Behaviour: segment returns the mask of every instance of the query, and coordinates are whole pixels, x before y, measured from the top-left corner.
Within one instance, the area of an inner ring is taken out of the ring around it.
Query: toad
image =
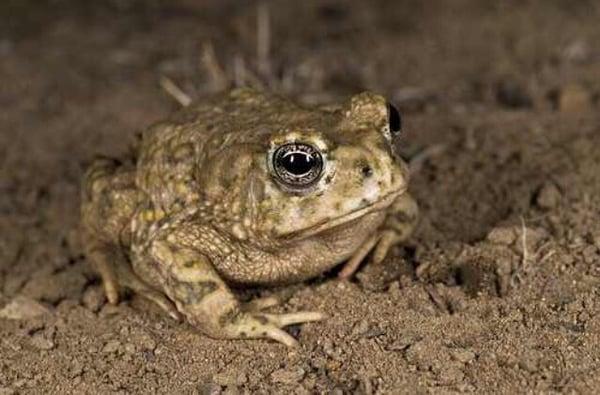
[[[339,106],[307,107],[273,94],[241,88],[194,103],[146,130],[136,150],[136,159],[130,163],[98,158],[87,170],[82,187],[82,232],[86,256],[101,276],[108,302],[117,304],[123,290],[130,290],[154,302],[175,319],[182,318],[210,337],[232,339],[270,338],[291,347],[298,343],[284,328],[289,325],[321,320],[325,316],[318,312],[269,313],[265,310],[278,302],[271,296],[242,304],[233,291],[236,287],[280,285],[304,281],[345,262],[339,276],[347,279],[370,253],[372,263],[382,262],[390,248],[409,237],[417,219],[417,205],[407,192],[408,167],[395,151],[393,139],[401,129],[400,114],[381,96],[367,92],[353,96]]]

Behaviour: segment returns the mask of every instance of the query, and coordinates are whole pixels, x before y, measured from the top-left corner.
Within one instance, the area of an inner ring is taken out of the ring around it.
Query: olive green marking
[[[225,311],[220,315],[218,319],[219,325],[223,327],[229,324],[235,323],[237,321],[242,317],[242,311],[238,308],[240,307],[236,307]]]
[[[188,282],[184,282],[177,281],[173,285],[176,297],[183,302],[187,304],[198,304],[208,295],[214,292],[218,288],[218,284],[214,281]]]

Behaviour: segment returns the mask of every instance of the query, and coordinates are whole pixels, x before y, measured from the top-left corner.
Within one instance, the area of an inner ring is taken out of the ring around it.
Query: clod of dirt
[[[276,383],[286,384],[290,385],[291,384],[295,384],[301,381],[304,377],[306,373],[304,369],[300,367],[290,369],[279,369],[270,374],[271,380]]]
[[[77,299],[81,294],[88,280],[85,276],[83,270],[82,265],[76,265],[65,270],[52,274],[39,273],[34,275],[24,286],[22,293],[33,299],[45,301],[52,304],[56,304],[62,300],[70,298]]]
[[[500,81],[496,87],[496,99],[499,104],[505,107],[513,109],[525,108],[529,108],[533,106],[533,101],[529,93],[524,85],[516,80],[508,78]]]
[[[524,265],[529,257],[533,256],[543,241],[549,236],[545,229],[513,225],[515,226],[499,226],[491,230],[485,240],[473,246],[467,248],[459,258],[457,264],[459,281],[466,292],[472,295],[486,294],[487,295],[504,296],[510,291],[512,275]]]
[[[440,311],[453,314],[465,310],[467,303],[465,293],[458,287],[449,287],[442,283],[438,283],[434,285],[430,285],[425,287],[433,303]]]
[[[591,109],[592,105],[592,97],[589,91],[579,84],[572,83],[565,86],[558,91],[557,107],[560,112],[569,113],[573,113],[585,111]]]
[[[244,372],[229,371],[225,371],[217,374],[213,377],[213,381],[217,384],[224,386],[240,386],[246,383],[248,379]]]
[[[534,252],[541,243],[543,241],[548,237],[548,233],[544,228],[538,227],[530,227],[522,225],[508,225],[506,226],[498,226],[492,229],[487,235],[486,240],[494,244],[508,246],[512,248],[517,254],[523,254],[525,249],[530,253]]]
[[[471,258],[459,265],[458,274],[463,287],[468,294],[475,295],[483,294],[497,296],[504,296],[508,291],[508,285],[505,280],[510,274],[518,261],[518,257],[510,249],[503,247],[493,247],[491,246],[481,249],[474,254]]]
[[[475,353],[469,350],[465,349],[460,349],[453,351],[451,354],[454,359],[461,363],[465,364],[469,363],[475,359],[476,355]]]
[[[50,350],[54,348],[55,344],[52,339],[48,338],[45,334],[41,332],[36,332],[38,333],[33,334],[30,340],[30,344],[34,347],[41,350]]]
[[[534,373],[538,371],[539,367],[538,366],[538,357],[533,353],[529,353],[522,356],[518,363],[518,366],[522,369],[530,373]]]
[[[121,345],[119,341],[115,340],[112,340],[107,342],[104,346],[102,350],[103,353],[107,353],[108,354],[117,352],[120,349]]]
[[[23,296],[17,296],[0,310],[0,318],[16,320],[25,320],[51,313],[48,309],[38,302]]]
[[[464,379],[464,374],[461,369],[453,366],[442,369],[438,375],[438,382],[443,385],[449,385],[454,384],[460,382]]]
[[[106,299],[105,294],[101,286],[89,286],[85,291],[82,298],[82,302],[85,307],[91,311],[95,313],[99,311],[102,306],[106,303]]]
[[[199,393],[202,395],[218,395],[222,393],[221,386],[218,385],[214,383],[204,383],[199,386]]]
[[[397,280],[403,276],[412,276],[412,269],[406,260],[400,259],[396,260],[393,264],[389,262],[393,260],[388,258],[380,264],[374,265],[375,264],[366,265],[357,273],[356,278],[363,289],[371,291],[378,292],[386,290],[393,281]]]
[[[552,182],[545,182],[537,192],[535,196],[535,204],[540,208],[546,210],[551,210],[557,207],[562,197],[562,194],[558,187]]]

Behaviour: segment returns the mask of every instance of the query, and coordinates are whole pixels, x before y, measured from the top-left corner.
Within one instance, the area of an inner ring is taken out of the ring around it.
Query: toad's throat
[[[314,235],[334,228],[351,222],[368,214],[373,212],[382,210],[390,206],[396,198],[406,192],[406,188],[392,192],[381,199],[369,205],[353,211],[344,215],[331,219],[332,218],[325,219],[316,224],[304,229],[300,230],[285,235],[282,237],[289,239],[300,239],[307,238]]]

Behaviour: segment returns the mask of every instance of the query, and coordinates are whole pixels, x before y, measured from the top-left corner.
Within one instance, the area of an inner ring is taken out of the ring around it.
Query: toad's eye
[[[402,125],[402,121],[401,116],[398,110],[392,104],[388,103],[388,115],[389,129],[393,136],[394,135],[401,131]]]
[[[323,172],[323,159],[320,151],[311,145],[303,143],[288,143],[277,148],[273,154],[272,159],[272,166],[276,179],[286,186],[296,189],[300,189],[311,185],[318,181]]]

